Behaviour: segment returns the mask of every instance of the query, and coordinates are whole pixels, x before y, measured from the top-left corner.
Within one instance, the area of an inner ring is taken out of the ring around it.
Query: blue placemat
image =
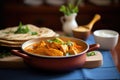
[[[120,78],[120,74],[117,69],[112,58],[110,51],[106,51],[100,50],[101,54],[102,52],[103,58],[103,65],[97,68],[89,69],[87,68],[77,69],[73,71],[64,73],[59,73],[49,72],[45,72],[41,70],[35,70],[31,68],[23,69],[0,69],[0,80],[74,80],[78,79],[76,80],[85,79],[96,79],[94,80],[103,79],[101,80],[106,79],[111,80],[109,79],[117,80],[115,79],[119,80]],[[90,43],[88,44],[92,44],[94,43],[94,39],[92,34],[86,42]]]

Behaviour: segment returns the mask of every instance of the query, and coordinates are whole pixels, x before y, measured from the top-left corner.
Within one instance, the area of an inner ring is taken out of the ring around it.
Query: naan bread
[[[23,41],[14,41],[4,40],[0,40],[0,43],[3,44],[21,44],[25,42]]]
[[[30,34],[30,33],[21,34],[17,34],[13,33],[18,29],[18,26],[14,27],[10,27],[5,29],[0,30],[0,46],[15,47],[21,47],[21,43],[22,44],[26,41],[31,39],[45,37],[50,37],[57,36],[59,35],[52,30],[48,28],[44,27],[39,28],[39,27],[36,26],[31,24],[27,24],[27,25],[31,32],[37,32],[37,34],[35,35]]]
[[[14,32],[19,28],[17,27],[13,27],[7,28],[3,30],[0,30],[0,39],[7,40],[18,40],[16,41],[21,40],[26,41],[27,40],[36,38],[45,37],[52,37],[57,35],[54,31],[48,28],[44,27],[42,27],[40,28],[30,24],[27,25],[29,29],[33,32],[37,32],[39,34],[35,35],[31,35],[30,33],[22,34],[14,34]]]

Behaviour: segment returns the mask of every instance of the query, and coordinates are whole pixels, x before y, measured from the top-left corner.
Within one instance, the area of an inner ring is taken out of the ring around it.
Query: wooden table
[[[115,49],[111,50],[112,56],[116,66],[117,66],[118,71],[120,72],[120,37],[119,35],[119,40],[117,46],[116,45]]]

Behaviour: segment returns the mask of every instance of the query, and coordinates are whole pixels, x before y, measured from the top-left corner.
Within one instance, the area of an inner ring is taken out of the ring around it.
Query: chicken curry
[[[26,47],[25,50],[26,51],[33,54],[36,54],[48,56],[64,56],[75,55],[83,51],[84,49],[84,47],[80,45],[73,41],[67,40],[69,41],[65,41],[59,38],[52,38],[54,39],[42,40],[40,42],[34,43]]]

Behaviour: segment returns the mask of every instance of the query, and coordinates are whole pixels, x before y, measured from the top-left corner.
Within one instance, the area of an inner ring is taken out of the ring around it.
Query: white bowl
[[[119,35],[119,33],[113,30],[109,30],[106,29],[102,30],[98,30],[94,31],[93,35],[94,35],[95,42],[100,44],[100,49],[109,50],[113,49],[114,47],[115,49],[116,44],[117,46]]]

